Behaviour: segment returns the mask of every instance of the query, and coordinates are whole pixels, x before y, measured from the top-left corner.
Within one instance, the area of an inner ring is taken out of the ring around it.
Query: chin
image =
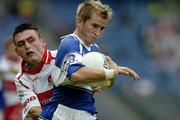
[[[26,59],[30,62],[36,61],[36,58],[33,56],[29,57]]]
[[[29,59],[27,60],[29,63],[33,63],[35,61],[33,59]]]

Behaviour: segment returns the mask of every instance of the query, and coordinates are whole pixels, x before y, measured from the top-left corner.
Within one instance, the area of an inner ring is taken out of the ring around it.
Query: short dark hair
[[[41,35],[39,30],[37,26],[33,24],[29,23],[23,23],[19,25],[14,29],[13,36],[13,41],[16,46],[15,41],[15,37],[17,34],[22,32],[26,30],[35,30],[33,31],[37,32],[37,33],[40,38]]]

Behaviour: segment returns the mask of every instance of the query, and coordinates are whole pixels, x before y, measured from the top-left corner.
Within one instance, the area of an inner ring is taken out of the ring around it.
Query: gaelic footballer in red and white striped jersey
[[[31,108],[35,106],[37,106],[42,107],[45,103],[49,102],[51,95],[52,97],[53,90],[52,92],[53,86],[53,82],[52,82],[55,77],[54,75],[58,73],[54,72],[54,67],[56,70],[56,66],[54,64],[57,51],[51,51],[44,48],[45,49],[40,63],[37,71],[35,72],[26,68],[26,62],[24,61],[22,61],[21,65],[21,69],[17,75],[16,76],[15,82],[17,89],[18,95],[20,99],[23,106],[23,119],[28,119],[28,113]]]

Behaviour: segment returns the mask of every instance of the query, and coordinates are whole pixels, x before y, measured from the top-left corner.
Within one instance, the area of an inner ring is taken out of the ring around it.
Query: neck
[[[74,34],[76,34],[79,38],[83,40],[83,38],[82,38],[80,33],[79,33],[77,29],[75,29]]]
[[[36,71],[40,64],[40,62],[34,61],[30,63],[27,63],[25,66],[25,68],[33,71]]]
[[[91,44],[87,43],[83,36],[83,35],[80,34],[80,32],[78,32],[77,28],[74,32],[74,34],[76,34],[84,43],[88,48],[90,45]]]

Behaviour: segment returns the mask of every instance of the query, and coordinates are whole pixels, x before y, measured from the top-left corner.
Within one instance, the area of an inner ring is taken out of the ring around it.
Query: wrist
[[[104,70],[105,72],[106,77],[105,80],[108,80],[113,79],[117,76],[114,70],[110,69],[106,69]]]

